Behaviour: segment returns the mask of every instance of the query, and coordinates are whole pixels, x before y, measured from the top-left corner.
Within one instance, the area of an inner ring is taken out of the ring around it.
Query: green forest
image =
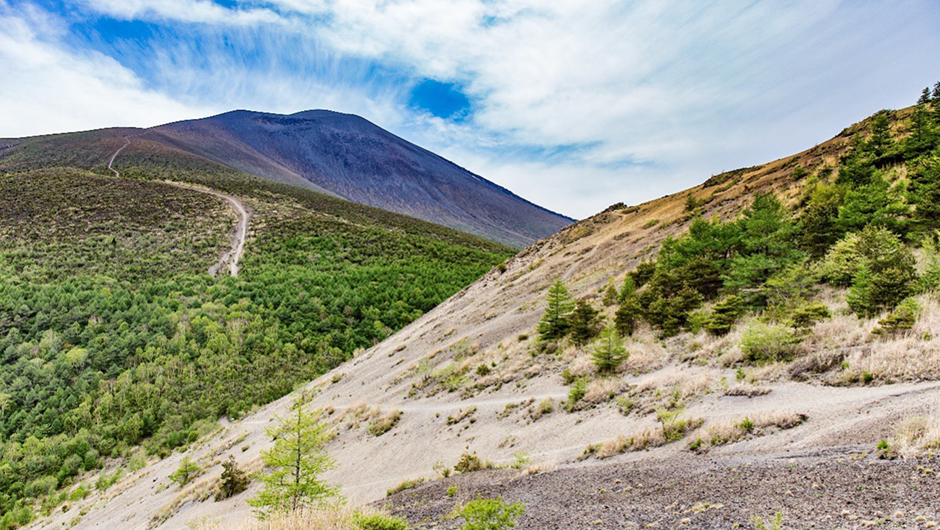
[[[509,248],[432,224],[185,160],[130,150],[120,179],[109,177],[92,153],[83,160],[59,160],[80,168],[23,169],[31,161],[62,152],[60,136],[55,150],[38,141],[0,163],[0,529],[14,528],[63,503],[86,496],[92,488],[107,488],[119,475],[102,475],[94,485],[81,482],[86,473],[116,462],[131,471],[149,456],[165,456],[213,430],[220,417],[236,418],[283,395],[388,336],[453,294],[514,253]],[[165,177],[186,180],[230,191],[246,199],[256,210],[239,276],[212,277],[205,271],[229,245],[234,216],[219,198],[154,182]]]
[[[913,327],[918,315],[916,294],[940,290],[940,111],[940,82],[932,91],[926,89],[915,107],[898,111],[881,111],[864,122],[835,167],[793,168],[791,176],[803,192],[795,203],[787,205],[772,194],[757,195],[736,219],[704,218],[700,203],[689,194],[686,208],[689,230],[665,240],[655,259],[642,262],[617,286],[611,283],[604,292],[604,304],[616,308],[614,324],[623,336],[632,335],[640,322],[647,322],[661,337],[704,330],[714,335],[726,335],[743,315],[756,314],[767,324],[759,334],[745,335],[746,361],[757,364],[786,360],[788,346],[800,341],[801,331],[830,316],[829,308],[813,299],[824,284],[846,289],[846,300],[851,311],[864,319],[883,316],[875,333],[888,334]],[[545,341],[569,337],[578,345],[599,333],[598,310],[584,300],[572,301],[563,285],[557,282],[548,292],[548,307],[538,329]]]

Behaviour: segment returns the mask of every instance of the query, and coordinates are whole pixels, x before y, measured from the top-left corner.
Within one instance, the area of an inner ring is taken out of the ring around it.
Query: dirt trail
[[[237,276],[239,271],[238,262],[243,255],[248,225],[252,214],[238,198],[210,189],[188,184],[166,181],[164,182],[169,185],[215,196],[226,200],[238,216],[235,233],[233,237],[231,250],[224,253],[216,263],[209,267],[209,272],[212,276],[216,276],[219,270],[227,265],[232,277]],[[114,159],[130,144],[130,138],[124,137],[125,143],[112,156],[107,164],[108,169],[114,173],[116,177],[120,177],[120,172],[113,168]]]

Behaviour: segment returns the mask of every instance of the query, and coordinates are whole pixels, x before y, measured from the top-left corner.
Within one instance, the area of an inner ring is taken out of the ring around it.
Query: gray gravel
[[[571,467],[532,476],[513,470],[491,470],[448,478],[394,495],[378,504],[407,519],[417,528],[459,528],[463,520],[445,517],[456,505],[481,495],[488,498],[501,496],[509,502],[522,502],[527,506],[518,528],[546,530],[561,529],[686,528],[706,529],[757,528],[762,520],[770,530],[776,513],[782,514],[782,529],[912,528],[940,528],[940,459],[916,461],[884,461],[858,450],[844,449],[795,456],[789,455],[733,460],[683,456],[660,462],[618,463]],[[457,496],[448,498],[446,490],[456,485]]]

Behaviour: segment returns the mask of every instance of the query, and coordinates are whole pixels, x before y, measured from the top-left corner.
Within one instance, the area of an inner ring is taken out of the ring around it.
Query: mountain
[[[352,201],[427,220],[517,247],[525,246],[570,224],[571,219],[541,208],[445,159],[388,132],[361,117],[324,110],[313,110],[289,115],[242,111],[235,111],[204,119],[179,122],[152,128],[146,134],[174,146],[247,173],[328,192]]]
[[[336,435],[326,447],[339,466],[323,476],[340,487],[351,504],[369,503],[405,517],[417,527],[458,528],[452,509],[480,495],[526,504],[520,528],[727,527],[738,525],[808,528],[867,526],[881,520],[912,529],[940,517],[931,501],[940,491],[933,474],[940,440],[940,339],[935,332],[940,323],[940,256],[928,238],[940,225],[933,213],[940,187],[940,110],[920,107],[882,112],[795,156],[712,176],[694,188],[639,205],[617,204],[532,245],[394,334],[303,387]],[[286,415],[301,390],[219,427],[184,453],[173,453],[121,478],[112,493],[93,494],[44,519],[40,528],[94,528],[115,520],[130,528],[243,528],[251,518],[247,502],[261,487],[255,480],[244,493],[218,503],[211,500],[225,458],[232,456],[244,470],[262,471],[261,454],[273,444],[265,428]],[[582,305],[561,332],[539,324],[547,310],[549,290],[558,279]],[[594,356],[604,345],[591,335],[615,321],[620,325],[628,358],[603,371]],[[179,487],[169,479],[186,456],[202,473],[190,486]],[[270,521],[265,528],[301,527]],[[112,475],[90,470],[87,480]]]

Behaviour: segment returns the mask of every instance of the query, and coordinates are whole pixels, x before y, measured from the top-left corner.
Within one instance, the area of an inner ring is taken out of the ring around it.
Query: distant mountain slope
[[[427,220],[517,247],[525,246],[570,224],[571,220],[528,202],[507,190],[389,132],[358,116],[323,110],[314,110],[288,115],[235,111],[204,119],[178,122],[149,129],[147,136],[247,173],[331,193],[350,200]]]

